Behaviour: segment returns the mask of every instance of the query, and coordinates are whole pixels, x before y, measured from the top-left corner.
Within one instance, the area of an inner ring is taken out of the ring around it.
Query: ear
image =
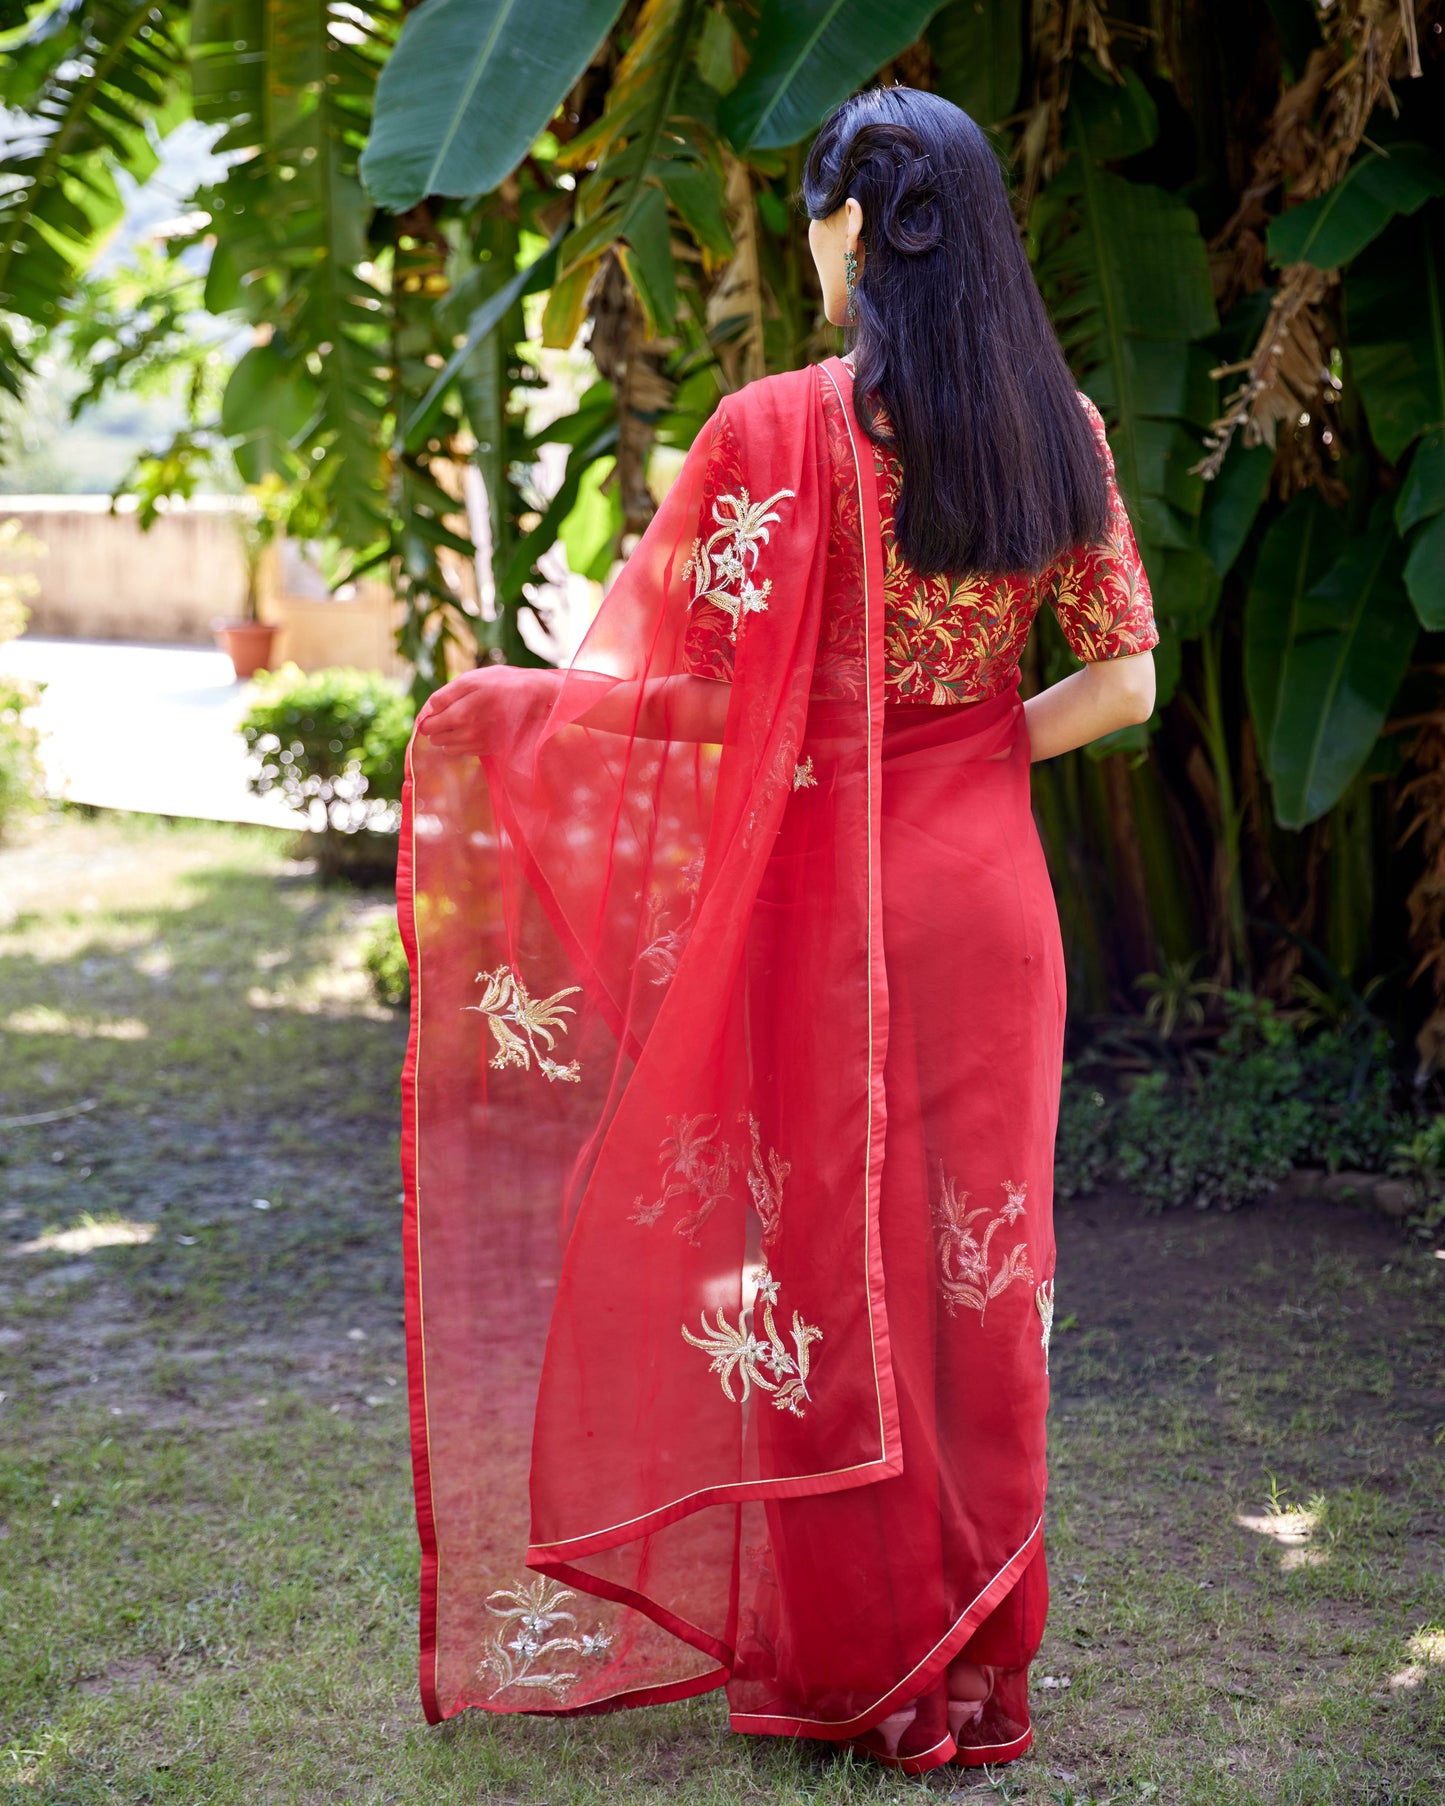
[[[863,213],[859,202],[850,195],[844,203],[845,219],[845,250],[856,253],[858,249],[863,226]]]

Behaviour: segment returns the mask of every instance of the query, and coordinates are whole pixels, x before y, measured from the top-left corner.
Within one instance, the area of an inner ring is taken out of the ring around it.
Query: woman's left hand
[[[492,665],[461,674],[433,694],[417,717],[416,731],[427,736],[439,749],[454,754],[481,754],[499,750],[520,726],[534,704],[554,696],[559,674],[554,670]]]

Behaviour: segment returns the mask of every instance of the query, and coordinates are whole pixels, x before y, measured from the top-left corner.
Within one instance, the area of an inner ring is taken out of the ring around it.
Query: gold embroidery
[[[706,601],[722,609],[731,619],[730,637],[734,639],[743,613],[765,611],[772,584],[768,578],[759,586],[752,581],[761,545],[769,540],[769,524],[781,521],[773,505],[796,493],[786,488],[755,504],[744,487],[737,495],[720,495],[713,504],[713,516],[719,527],[706,541],[696,541],[685,573],[693,577],[691,605]]]
[[[486,1602],[488,1612],[503,1620],[503,1627],[494,1634],[477,1669],[478,1677],[494,1677],[490,1699],[511,1687],[560,1689],[573,1685],[579,1676],[573,1671],[538,1668],[543,1659],[565,1653],[600,1659],[611,1645],[611,1634],[599,1630],[582,1634],[552,1635],[554,1627],[566,1624],[575,1634],[576,1620],[574,1613],[559,1608],[575,1594],[547,1577],[537,1577],[525,1590],[519,1586],[494,1592]]]
[[[655,935],[638,953],[639,968],[649,969],[652,984],[665,984],[675,976],[680,958],[688,938],[690,923],[684,923]]]
[[[654,886],[650,894],[643,934],[649,937],[637,956],[638,968],[651,969],[651,983],[666,984],[675,976],[682,953],[689,939],[700,881],[703,857],[700,853],[694,855],[681,874],[680,894],[687,907],[686,919],[671,928],[663,930],[660,923],[669,906],[661,886]]]
[[[1044,1357],[1045,1375],[1049,1372],[1049,1349],[1054,1316],[1054,1281],[1052,1277],[1038,1286],[1035,1293],[1035,1302],[1040,1316],[1042,1327],[1041,1339]]]
[[[733,1197],[729,1187],[736,1160],[731,1148],[716,1139],[719,1126],[716,1119],[701,1114],[693,1118],[685,1115],[667,1117],[673,1133],[661,1141],[659,1158],[666,1161],[661,1194],[652,1204],[644,1203],[642,1194],[637,1194],[630,1220],[644,1227],[655,1223],[673,1198],[691,1193],[696,1201],[695,1208],[676,1222],[675,1232],[696,1243],[698,1230],[720,1203]],[[711,1121],[711,1128],[702,1126]]]
[[[789,1353],[772,1315],[780,1287],[765,1265],[759,1273],[753,1305],[743,1307],[737,1327],[728,1323],[719,1307],[714,1327],[702,1312],[702,1336],[694,1335],[685,1324],[680,1330],[684,1339],[710,1356],[710,1370],[719,1375],[723,1392],[732,1403],[746,1403],[754,1385],[771,1395],[774,1406],[802,1418],[804,1403],[812,1400],[806,1386],[811,1364],[810,1346],[823,1338],[821,1329],[805,1323],[799,1310],[793,1313],[791,1333],[794,1352]],[[762,1302],[766,1341],[757,1339],[750,1320],[758,1299]],[[741,1396],[734,1394],[731,1382],[736,1371],[741,1383]],[[774,1377],[769,1378],[763,1369],[768,1367]]]
[[[529,1071],[533,1058],[549,1081],[578,1082],[581,1068],[576,1060],[565,1065],[549,1057],[559,1035],[566,1033],[568,1025],[561,1018],[575,1013],[574,1008],[560,1003],[560,999],[580,991],[580,986],[569,986],[543,999],[531,999],[519,976],[504,964],[490,972],[477,974],[477,982],[487,984],[480,1004],[465,1008],[486,1015],[498,1052],[489,1063],[495,1070],[515,1066]]]
[[[816,787],[818,781],[814,773],[812,754],[808,755],[803,761],[795,766],[792,779],[793,791],[808,787]]]
[[[761,1143],[761,1124],[750,1112],[747,1117],[750,1134],[752,1162],[747,1181],[754,1205],[762,1225],[761,1245],[765,1251],[769,1248],[779,1227],[782,1203],[783,1184],[791,1170],[791,1163],[782,1161],[775,1149],[769,1149],[765,1161]]]
[[[988,1303],[1016,1280],[1033,1281],[1026,1242],[1017,1243],[1003,1259],[996,1273],[992,1268],[991,1245],[1000,1224],[1013,1224],[1025,1210],[1026,1186],[1003,1181],[1007,1203],[989,1222],[980,1240],[974,1226],[980,1218],[991,1215],[985,1206],[967,1209],[972,1193],[956,1191],[955,1182],[946,1175],[940,1162],[940,1196],[933,1212],[938,1253],[940,1290],[950,1315],[956,1315],[960,1303],[978,1310],[982,1323]]]

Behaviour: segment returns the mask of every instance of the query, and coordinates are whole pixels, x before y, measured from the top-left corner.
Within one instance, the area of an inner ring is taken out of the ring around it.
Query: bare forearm
[[[1122,727],[1147,720],[1153,709],[1155,693],[1152,654],[1146,652],[1087,665],[1024,702],[1032,757],[1035,762],[1075,749]]]
[[[731,693],[731,685],[685,674],[612,683],[600,700],[574,719],[587,727],[657,739],[714,743],[722,742]]]

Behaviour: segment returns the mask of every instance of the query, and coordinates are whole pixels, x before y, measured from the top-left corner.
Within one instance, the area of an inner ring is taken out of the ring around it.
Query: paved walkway
[[[253,796],[247,788],[247,756],[237,729],[252,686],[234,680],[229,658],[221,651],[197,647],[54,639],[26,635],[0,647],[0,668],[47,686],[34,718],[43,732],[42,752],[49,794],[78,803],[171,816],[301,827],[305,822],[276,799]]]

